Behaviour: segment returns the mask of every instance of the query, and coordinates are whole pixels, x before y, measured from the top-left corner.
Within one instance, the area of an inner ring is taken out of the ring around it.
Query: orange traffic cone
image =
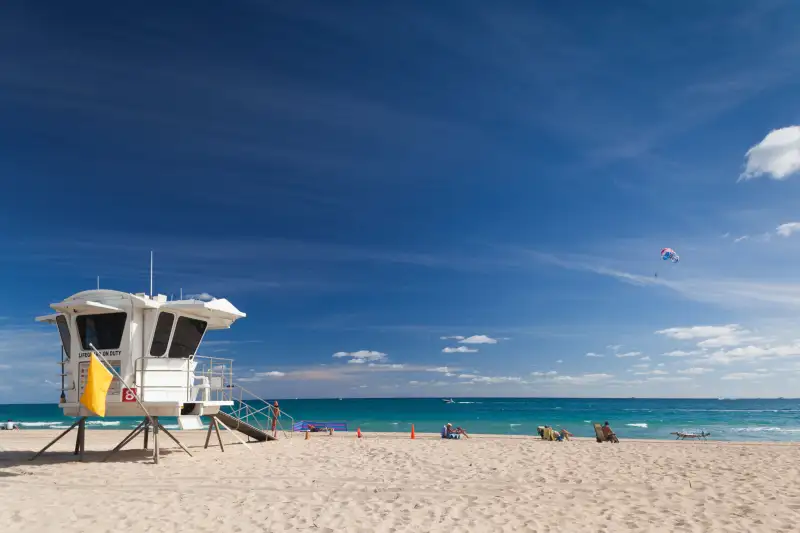
[[[307,431],[305,433],[305,440],[309,440],[310,438],[310,433],[311,432]]]
[[[414,424],[412,424],[411,427],[411,439],[415,439],[415,431]]]
[[[357,428],[357,438],[362,438],[362,434],[360,428],[361,427]]]

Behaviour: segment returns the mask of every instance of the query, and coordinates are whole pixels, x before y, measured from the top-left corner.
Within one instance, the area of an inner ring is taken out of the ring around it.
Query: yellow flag
[[[99,416],[104,417],[106,410],[106,398],[108,390],[113,379],[111,372],[104,366],[94,353],[91,353],[91,357],[84,391],[80,399],[81,404]]]

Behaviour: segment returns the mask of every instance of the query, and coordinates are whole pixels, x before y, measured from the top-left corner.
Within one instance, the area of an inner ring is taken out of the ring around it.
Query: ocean
[[[350,432],[360,427],[363,432],[409,432],[413,423],[417,432],[438,432],[446,422],[463,427],[470,433],[513,435],[535,435],[538,424],[565,428],[577,436],[590,437],[594,435],[591,423],[608,421],[620,438],[651,439],[669,439],[674,431],[708,431],[713,440],[734,441],[800,441],[800,399],[654,399],[456,398],[451,405],[436,399],[369,399],[279,400],[282,409],[297,421],[328,422],[347,422]],[[9,419],[18,422],[23,430],[50,429],[65,429],[73,420],[62,416],[57,404],[28,404],[24,405],[0,405],[0,422]],[[135,427],[139,419],[91,418],[87,423],[91,429],[126,429]],[[176,420],[161,417],[166,428],[178,428]]]

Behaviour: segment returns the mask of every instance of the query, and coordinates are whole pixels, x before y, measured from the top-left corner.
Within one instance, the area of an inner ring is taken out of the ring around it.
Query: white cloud
[[[789,126],[771,131],[762,141],[749,149],[746,154],[746,167],[739,180],[747,180],[763,176],[769,177],[776,180],[785,180],[791,175],[800,171],[800,126]]]
[[[451,374],[452,371],[446,366],[442,367],[430,368],[426,371],[433,372],[434,372],[446,374]],[[454,370],[456,369],[451,369]]]
[[[362,359],[361,363],[341,365],[325,365],[317,364],[285,370],[285,375],[282,379],[293,382],[336,382],[349,381],[354,386],[364,382],[366,374],[407,374],[419,372],[424,372],[429,369],[429,366],[392,363],[379,363],[371,362],[365,363]],[[250,377],[243,378],[247,381],[258,381],[264,379],[264,376],[259,376],[257,372]]]
[[[387,360],[387,354],[381,352],[366,350],[362,350],[354,352],[337,352],[333,354],[333,358],[351,358],[347,363],[356,364],[362,364],[366,362],[382,362]]]
[[[639,372],[636,372],[635,375],[666,375],[669,373],[666,371],[657,369],[655,370]]]
[[[558,364],[562,364],[563,362],[563,360],[559,359],[560,360],[556,360],[557,365]]]
[[[214,296],[206,292],[201,292],[203,293],[187,295],[186,297],[189,299],[204,301],[208,302],[216,299]]]
[[[676,350],[668,352],[662,354],[663,356],[672,357],[684,357],[700,355],[704,352],[696,350],[691,351]]]
[[[679,350],[668,352],[662,355],[675,357],[696,356],[699,363],[722,364],[728,364],[737,361],[749,361],[760,359],[795,357],[800,357],[800,341],[777,343],[772,339],[756,335],[749,330],[735,324],[731,324],[724,326],[699,326],[683,328],[672,328],[656,332],[676,339],[697,341],[698,350],[687,351]]]
[[[704,339],[726,335],[732,335],[740,330],[740,326],[735,324],[720,326],[703,326],[681,327],[674,327],[656,331],[655,334],[663,335],[673,339],[682,340]]]
[[[458,347],[446,347],[441,351],[444,353],[475,353],[479,350],[465,346],[460,346]]]
[[[619,351],[622,347],[622,345],[617,344],[615,345],[610,345],[606,346],[607,349],[612,351],[615,352]]]
[[[622,358],[637,357],[643,354],[640,352],[628,352],[626,353],[616,354],[617,359],[618,358]]]
[[[640,358],[641,361],[649,361],[651,360],[649,356],[645,356]]]
[[[542,381],[561,384],[569,384],[580,385],[599,382],[613,378],[613,375],[604,373],[588,373],[580,375],[570,376],[572,375],[561,375],[554,371],[548,372],[534,372],[530,375],[538,382]]]
[[[587,357],[601,358],[605,355],[592,352],[589,352],[584,355]]]
[[[678,374],[693,375],[701,375],[705,373],[711,372],[714,370],[707,368],[697,367],[694,367],[676,371]]]
[[[466,337],[460,336],[443,336],[439,338],[442,340],[457,340],[459,341],[464,339]]]
[[[496,344],[499,340],[483,335],[475,335],[468,337],[461,340],[458,342],[465,344]]]
[[[639,364],[636,364],[631,367],[633,369],[645,369],[649,368],[650,365],[647,363],[643,363]]]
[[[665,365],[664,363],[660,363],[655,366],[659,367],[664,367]]]
[[[719,350],[708,356],[706,360],[711,363],[727,364],[737,361],[744,361],[760,359],[800,357],[800,343],[793,344],[773,345],[768,344],[762,345],[753,345],[743,346],[727,350]]]
[[[268,378],[278,378],[286,376],[286,373],[278,371],[270,371],[266,372],[257,372],[250,376],[246,377],[237,378],[237,381],[248,382],[255,382],[262,381]]]
[[[776,233],[781,236],[786,237],[790,236],[796,232],[800,232],[800,222],[790,222],[779,225],[776,229]]]
[[[750,372],[739,372],[737,373],[732,373],[724,375],[719,379],[724,380],[751,380],[763,378],[771,376],[772,375],[768,373]]]
[[[749,240],[750,237],[748,235],[744,235],[739,237],[738,237],[732,242],[737,243],[742,242],[748,240]]]
[[[692,378],[684,376],[679,377],[677,376],[658,376],[654,377],[651,377],[646,380],[649,382],[682,382],[691,381]]]
[[[703,349],[736,346],[752,340],[759,340],[758,338],[752,337],[747,337],[740,335],[727,335],[708,339],[697,343],[697,346]]]
[[[657,334],[663,335],[676,340],[689,340],[698,341],[697,346],[703,350],[713,348],[736,346],[749,342],[762,341],[762,338],[754,335],[748,330],[736,324],[730,324],[722,326],[705,326],[679,327],[656,331]],[[680,351],[672,352],[674,355]]]
[[[612,374],[602,373],[588,373],[575,376],[564,375],[556,376],[552,379],[557,382],[563,382],[582,385],[583,384],[594,383],[610,379],[614,377]]]
[[[472,376],[471,383],[497,384],[501,383],[518,382],[522,382],[522,378],[520,377],[493,376]]]

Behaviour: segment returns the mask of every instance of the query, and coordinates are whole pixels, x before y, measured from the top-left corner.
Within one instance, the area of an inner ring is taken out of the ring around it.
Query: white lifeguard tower
[[[50,306],[57,313],[36,318],[40,321],[57,325],[62,345],[62,388],[60,407],[65,415],[79,418],[74,424],[35,456],[39,455],[74,428],[79,427],[75,453],[83,456],[86,418],[94,415],[79,402],[85,384],[91,353],[95,352],[112,369],[114,376],[106,398],[106,417],[144,417],[142,423],[111,452],[118,451],[143,431],[146,449],[149,430],[153,431],[154,459],[158,462],[158,430],[162,431],[192,455],[157,419],[163,416],[191,418],[210,417],[206,446],[214,428],[221,443],[218,424],[241,431],[257,441],[274,440],[267,432],[221,409],[234,406],[232,360],[197,356],[196,352],[207,330],[227,329],[237,320],[246,316],[226,299],[169,301],[165,295],[149,296],[143,293],[134,294],[111,290],[97,290],[80,292]]]

